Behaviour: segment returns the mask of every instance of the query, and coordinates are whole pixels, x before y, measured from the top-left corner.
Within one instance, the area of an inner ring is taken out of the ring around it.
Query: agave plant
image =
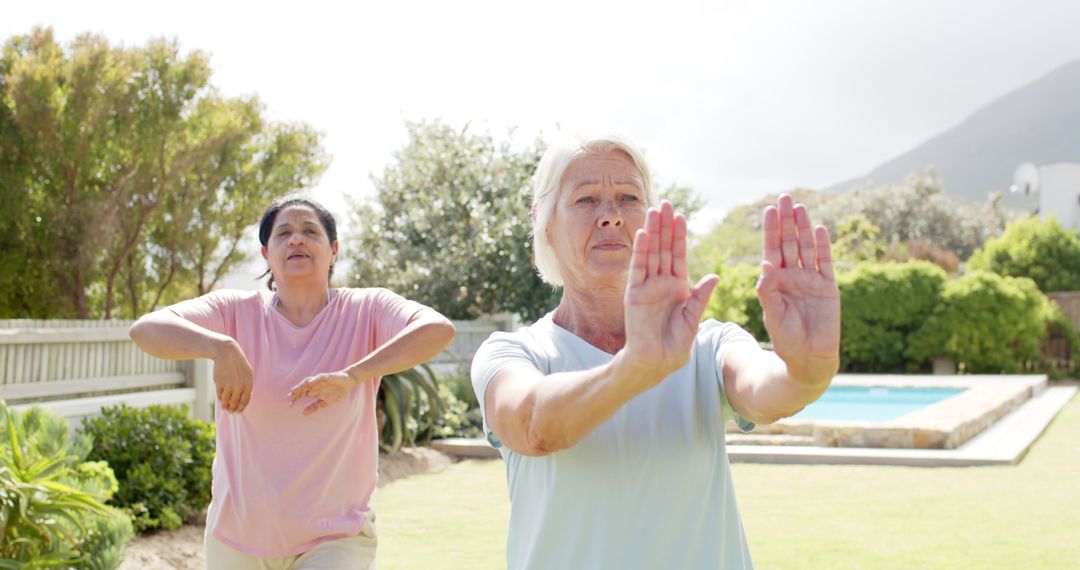
[[[380,437],[380,447],[384,452],[391,453],[396,451],[404,445],[414,445],[431,439],[437,421],[444,412],[444,402],[440,396],[434,373],[427,365],[421,365],[411,369],[383,377],[377,397],[378,417]]]
[[[109,511],[94,495],[61,482],[69,477],[69,472],[81,463],[90,442],[80,437],[69,443],[67,421],[36,408],[20,415],[9,411],[5,403],[0,402],[0,569],[30,569],[71,566],[81,562],[80,541],[87,533],[82,515],[88,513],[108,515]]]

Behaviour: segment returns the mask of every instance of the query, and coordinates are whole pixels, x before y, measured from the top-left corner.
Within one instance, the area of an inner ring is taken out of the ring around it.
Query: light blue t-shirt
[[[484,395],[491,378],[507,364],[527,363],[545,374],[591,369],[611,361],[612,356],[555,324],[549,315],[514,333],[494,333],[479,349],[472,364],[472,382],[485,417],[484,431],[506,462],[511,509],[507,545],[508,570],[665,569],[751,569],[752,564],[734,494],[724,437],[725,421],[735,420],[743,430],[754,425],[734,414],[723,393],[722,361],[733,346],[759,351],[756,341],[737,325],[710,320],[700,325],[688,364],[651,389],[634,398],[575,446],[541,457],[522,456],[499,443],[487,425]]]

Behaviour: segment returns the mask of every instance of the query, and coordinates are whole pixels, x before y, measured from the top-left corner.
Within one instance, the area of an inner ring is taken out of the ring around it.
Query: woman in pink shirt
[[[296,198],[272,203],[260,222],[259,237],[270,276],[267,292],[220,290],[144,315],[131,327],[131,337],[144,352],[166,359],[212,358],[216,391],[217,446],[205,545],[208,569],[308,569],[373,567],[376,545],[373,514],[369,506],[377,478],[378,441],[375,408],[379,377],[418,365],[439,353],[454,338],[454,326],[438,312],[382,288],[330,288],[330,280],[339,247],[334,219],[323,207],[309,200]]]

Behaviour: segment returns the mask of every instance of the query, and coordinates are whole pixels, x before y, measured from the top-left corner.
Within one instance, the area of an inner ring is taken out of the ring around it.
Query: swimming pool
[[[1043,375],[1015,376],[977,375],[959,376],[907,375],[860,375],[840,374],[823,397],[799,413],[771,424],[759,425],[749,434],[742,434],[733,423],[729,425],[729,443],[748,445],[936,449],[956,449],[1004,416],[1044,390],[1047,380]]]
[[[892,420],[963,392],[965,388],[931,388],[868,386],[832,386],[819,399],[794,416],[796,419],[819,420],[847,420],[876,422]]]

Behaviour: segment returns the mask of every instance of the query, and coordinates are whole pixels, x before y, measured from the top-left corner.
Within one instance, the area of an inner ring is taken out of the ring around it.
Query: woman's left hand
[[[766,207],[763,220],[763,251],[762,274],[757,286],[758,297],[763,311],[764,323],[772,342],[774,351],[787,365],[789,376],[798,381],[814,384],[830,380],[838,369],[840,334],[840,295],[833,271],[829,235],[823,226],[812,228],[806,207],[802,204],[794,205],[791,195],[780,196],[777,206]]]
[[[288,394],[290,405],[300,398],[313,398],[317,400],[305,407],[303,411],[303,415],[308,415],[335,403],[356,387],[359,383],[344,371],[324,373],[306,378],[292,388]]]

